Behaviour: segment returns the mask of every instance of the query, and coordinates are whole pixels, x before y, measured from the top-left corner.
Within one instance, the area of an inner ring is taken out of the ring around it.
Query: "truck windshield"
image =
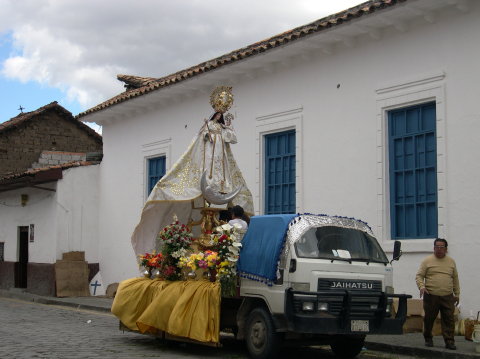
[[[373,262],[388,263],[388,259],[375,238],[361,231],[353,229],[331,226],[324,226],[326,227],[311,228],[295,243],[296,257],[311,258],[332,259]]]

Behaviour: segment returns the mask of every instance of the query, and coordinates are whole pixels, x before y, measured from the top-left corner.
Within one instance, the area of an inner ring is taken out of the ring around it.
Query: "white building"
[[[54,296],[56,292],[55,283],[55,262],[62,258],[63,253],[78,251],[85,252],[85,259],[93,276],[98,270],[99,266],[97,242],[98,226],[98,177],[99,169],[98,162],[75,161],[63,164],[34,169],[1,181],[0,188],[0,243],[2,243],[3,259],[0,267],[2,271],[0,284],[2,288],[19,287],[37,294]]]
[[[98,225],[98,176],[102,147],[102,139],[100,135],[80,121],[75,120],[71,113],[54,101],[32,112],[21,113],[17,116],[0,124],[0,289],[7,289],[12,287],[23,288],[29,292],[44,295],[56,295],[57,289],[55,263],[63,258],[64,253],[74,251],[84,252],[92,278],[99,269],[97,243]]]
[[[218,85],[233,86],[235,101],[232,111],[239,143],[233,146],[233,152],[255,199],[256,214],[272,213],[278,205],[290,212],[325,213],[359,218],[369,223],[382,246],[390,253],[394,239],[402,240],[403,256],[395,265],[395,291],[409,293],[418,298],[414,277],[420,261],[433,251],[433,237],[443,237],[449,241],[449,252],[457,262],[462,289],[461,302],[464,314],[477,309],[478,285],[471,279],[478,270],[477,254],[480,250],[478,212],[480,162],[478,158],[480,119],[477,96],[480,91],[480,72],[478,68],[480,25],[480,2],[459,0],[380,0],[369,2],[160,79],[119,76],[129,86],[127,91],[79,115],[80,120],[99,123],[103,128],[104,156],[100,171],[99,246],[100,267],[106,284],[138,275],[138,270],[130,239],[148,192],[149,164],[165,164],[167,170],[179,158],[204,121],[212,112],[209,103],[209,93]],[[273,185],[267,175],[271,171],[281,171],[285,180]],[[276,168],[271,160],[276,158],[289,166]],[[286,144],[282,151],[273,145],[278,142]]]

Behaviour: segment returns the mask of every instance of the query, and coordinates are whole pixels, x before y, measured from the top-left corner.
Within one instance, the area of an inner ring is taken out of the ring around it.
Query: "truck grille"
[[[331,291],[345,290],[352,291],[355,295],[351,301],[350,316],[354,318],[362,318],[373,317],[375,312],[380,304],[380,295],[382,291],[382,282],[375,280],[360,280],[338,279],[327,279],[323,278],[318,280],[318,291],[324,291],[333,290]],[[329,313],[335,315],[339,315],[343,308],[343,298],[333,297],[319,298],[321,300],[327,299],[326,300],[329,304]],[[379,293],[379,297],[362,297],[360,292]]]
[[[375,316],[375,313],[382,305],[381,301],[383,297],[382,292],[382,285],[381,281],[367,280],[326,279],[325,279],[318,279],[318,293],[312,292],[310,297],[307,293],[295,294],[293,301],[294,312],[298,313],[302,312],[302,302],[306,300],[314,300],[317,304],[322,303],[328,303],[328,313],[337,316],[343,313],[348,309],[350,318],[371,318]],[[350,292],[350,308],[344,308],[344,301],[346,291]]]

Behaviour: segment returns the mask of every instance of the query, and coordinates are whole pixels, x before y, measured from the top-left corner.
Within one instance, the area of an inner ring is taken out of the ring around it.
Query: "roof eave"
[[[22,188],[33,187],[37,185],[58,181],[58,180],[63,178],[63,172],[62,168],[53,168],[48,170],[32,174],[25,174],[24,176],[7,179],[0,180],[0,192],[4,192],[18,189]]]
[[[284,46],[298,40],[306,38],[328,29],[335,29],[352,21],[392,7],[399,3],[403,3],[409,0],[374,0],[368,1],[346,10],[323,18],[306,25],[301,26],[258,42],[248,46],[231,52],[210,60],[161,78],[154,82],[142,87],[126,91],[85,111],[78,114],[76,118],[82,121],[92,121],[91,119],[87,120],[84,117],[103,111],[114,106],[150,93],[179,83],[206,73],[270,51],[276,48]]]

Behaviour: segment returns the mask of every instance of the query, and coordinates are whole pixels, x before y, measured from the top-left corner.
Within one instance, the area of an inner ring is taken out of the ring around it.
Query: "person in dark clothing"
[[[229,208],[225,210],[221,210],[219,213],[219,220],[224,222],[227,223],[232,219],[232,217],[231,208]]]
[[[229,224],[233,226],[234,224],[238,224],[241,225],[243,231],[246,231],[248,227],[248,224],[243,218],[245,215],[244,211],[242,207],[238,205],[237,205],[232,208],[231,214],[232,212],[232,220],[229,221]]]

